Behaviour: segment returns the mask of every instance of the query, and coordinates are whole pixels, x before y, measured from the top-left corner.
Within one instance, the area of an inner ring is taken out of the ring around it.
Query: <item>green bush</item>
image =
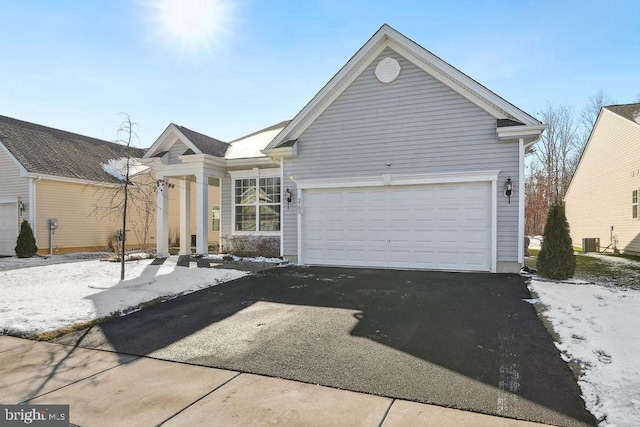
[[[16,245],[15,250],[16,255],[20,258],[29,258],[35,256],[37,253],[38,249],[36,245],[36,241],[34,237],[33,232],[27,220],[22,222],[20,232],[17,241]]]
[[[564,280],[573,276],[575,272],[576,262],[568,225],[563,204],[555,203],[550,208],[543,234],[543,239],[540,252],[537,259],[537,266],[538,272],[541,276],[556,280]]]

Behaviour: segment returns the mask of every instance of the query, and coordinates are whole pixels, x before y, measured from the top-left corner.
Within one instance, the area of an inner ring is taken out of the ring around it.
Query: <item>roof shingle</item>
[[[42,174],[100,182],[118,182],[116,178],[104,171],[102,165],[113,159],[121,158],[126,155],[126,146],[61,130],[19,120],[0,115],[0,141],[22,165],[29,173]],[[132,147],[131,151],[132,157],[142,157],[144,150]]]
[[[632,104],[614,105],[602,107],[617,114],[629,120],[640,124],[637,120],[640,116],[640,103],[636,103]]]

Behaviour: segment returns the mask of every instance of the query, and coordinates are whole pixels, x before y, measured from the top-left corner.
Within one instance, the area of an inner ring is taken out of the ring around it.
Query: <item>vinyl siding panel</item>
[[[178,140],[169,150],[168,156],[169,164],[177,164],[182,163],[178,156],[183,156],[184,152],[188,150],[188,148],[185,144]]]
[[[582,238],[595,237],[600,238],[601,248],[610,244],[610,228],[614,227],[613,236],[617,241],[617,246],[621,251],[640,253],[640,220],[632,218],[632,190],[640,188],[640,126],[605,109],[602,113],[596,125],[565,198],[566,204],[566,213],[574,245],[582,246]]]
[[[0,199],[4,199],[16,201],[18,198],[22,199],[29,210],[28,201],[29,199],[28,178],[24,177],[20,177],[20,169],[16,164],[9,156],[6,152],[4,147],[0,145]],[[23,215],[23,219],[28,219],[28,209]]]
[[[518,241],[518,193],[514,194],[509,205],[503,196],[502,187],[507,177],[511,176],[517,187],[518,169],[518,144],[497,142],[496,119],[392,50],[388,47],[298,138],[298,157],[286,161],[285,177],[293,176],[298,180],[376,176],[384,174],[411,174],[474,171],[494,169],[502,170],[498,183],[498,261],[517,261]],[[380,60],[388,56],[392,57],[400,63],[402,69],[398,78],[390,84],[379,83],[375,76],[375,68]],[[294,210],[285,210],[285,254],[297,254],[297,222],[294,218]]]
[[[36,242],[41,253],[48,253],[49,243],[49,234],[48,221],[52,218],[58,219],[59,228],[55,230],[53,237],[54,254],[64,252],[64,248],[82,248],[86,250],[106,250],[109,236],[121,228],[117,217],[103,217],[103,212],[97,215],[93,212],[96,205],[105,194],[105,188],[95,186],[46,180],[42,180],[36,183],[36,221],[37,225]]]

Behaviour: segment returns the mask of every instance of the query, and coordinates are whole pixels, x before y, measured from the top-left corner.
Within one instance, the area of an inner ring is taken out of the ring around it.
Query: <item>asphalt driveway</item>
[[[557,425],[593,425],[596,420],[585,410],[577,385],[531,305],[522,300],[530,297],[523,277],[508,275],[303,267],[287,267],[265,271],[172,300],[98,326],[59,338],[56,342],[191,363],[296,380],[339,388]]]

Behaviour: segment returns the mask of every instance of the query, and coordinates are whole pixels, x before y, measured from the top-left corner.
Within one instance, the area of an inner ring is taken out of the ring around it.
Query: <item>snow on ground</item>
[[[194,263],[191,267],[177,267],[177,256],[170,257],[161,265],[151,265],[152,260],[141,260],[126,263],[125,281],[120,281],[120,263],[95,260],[79,261],[76,255],[63,258],[34,258],[30,259],[0,258],[0,334],[14,334],[35,333],[53,330],[65,326],[104,317],[159,297],[171,296],[191,292],[244,276],[248,273],[231,269],[197,268]]]
[[[528,287],[537,295],[546,310],[544,314],[550,321],[561,342],[556,344],[566,361],[573,360],[580,364],[582,368],[579,384],[587,407],[598,419],[603,419],[601,426],[640,426],[640,314],[640,290],[594,284],[559,283],[539,280],[534,275]]]

